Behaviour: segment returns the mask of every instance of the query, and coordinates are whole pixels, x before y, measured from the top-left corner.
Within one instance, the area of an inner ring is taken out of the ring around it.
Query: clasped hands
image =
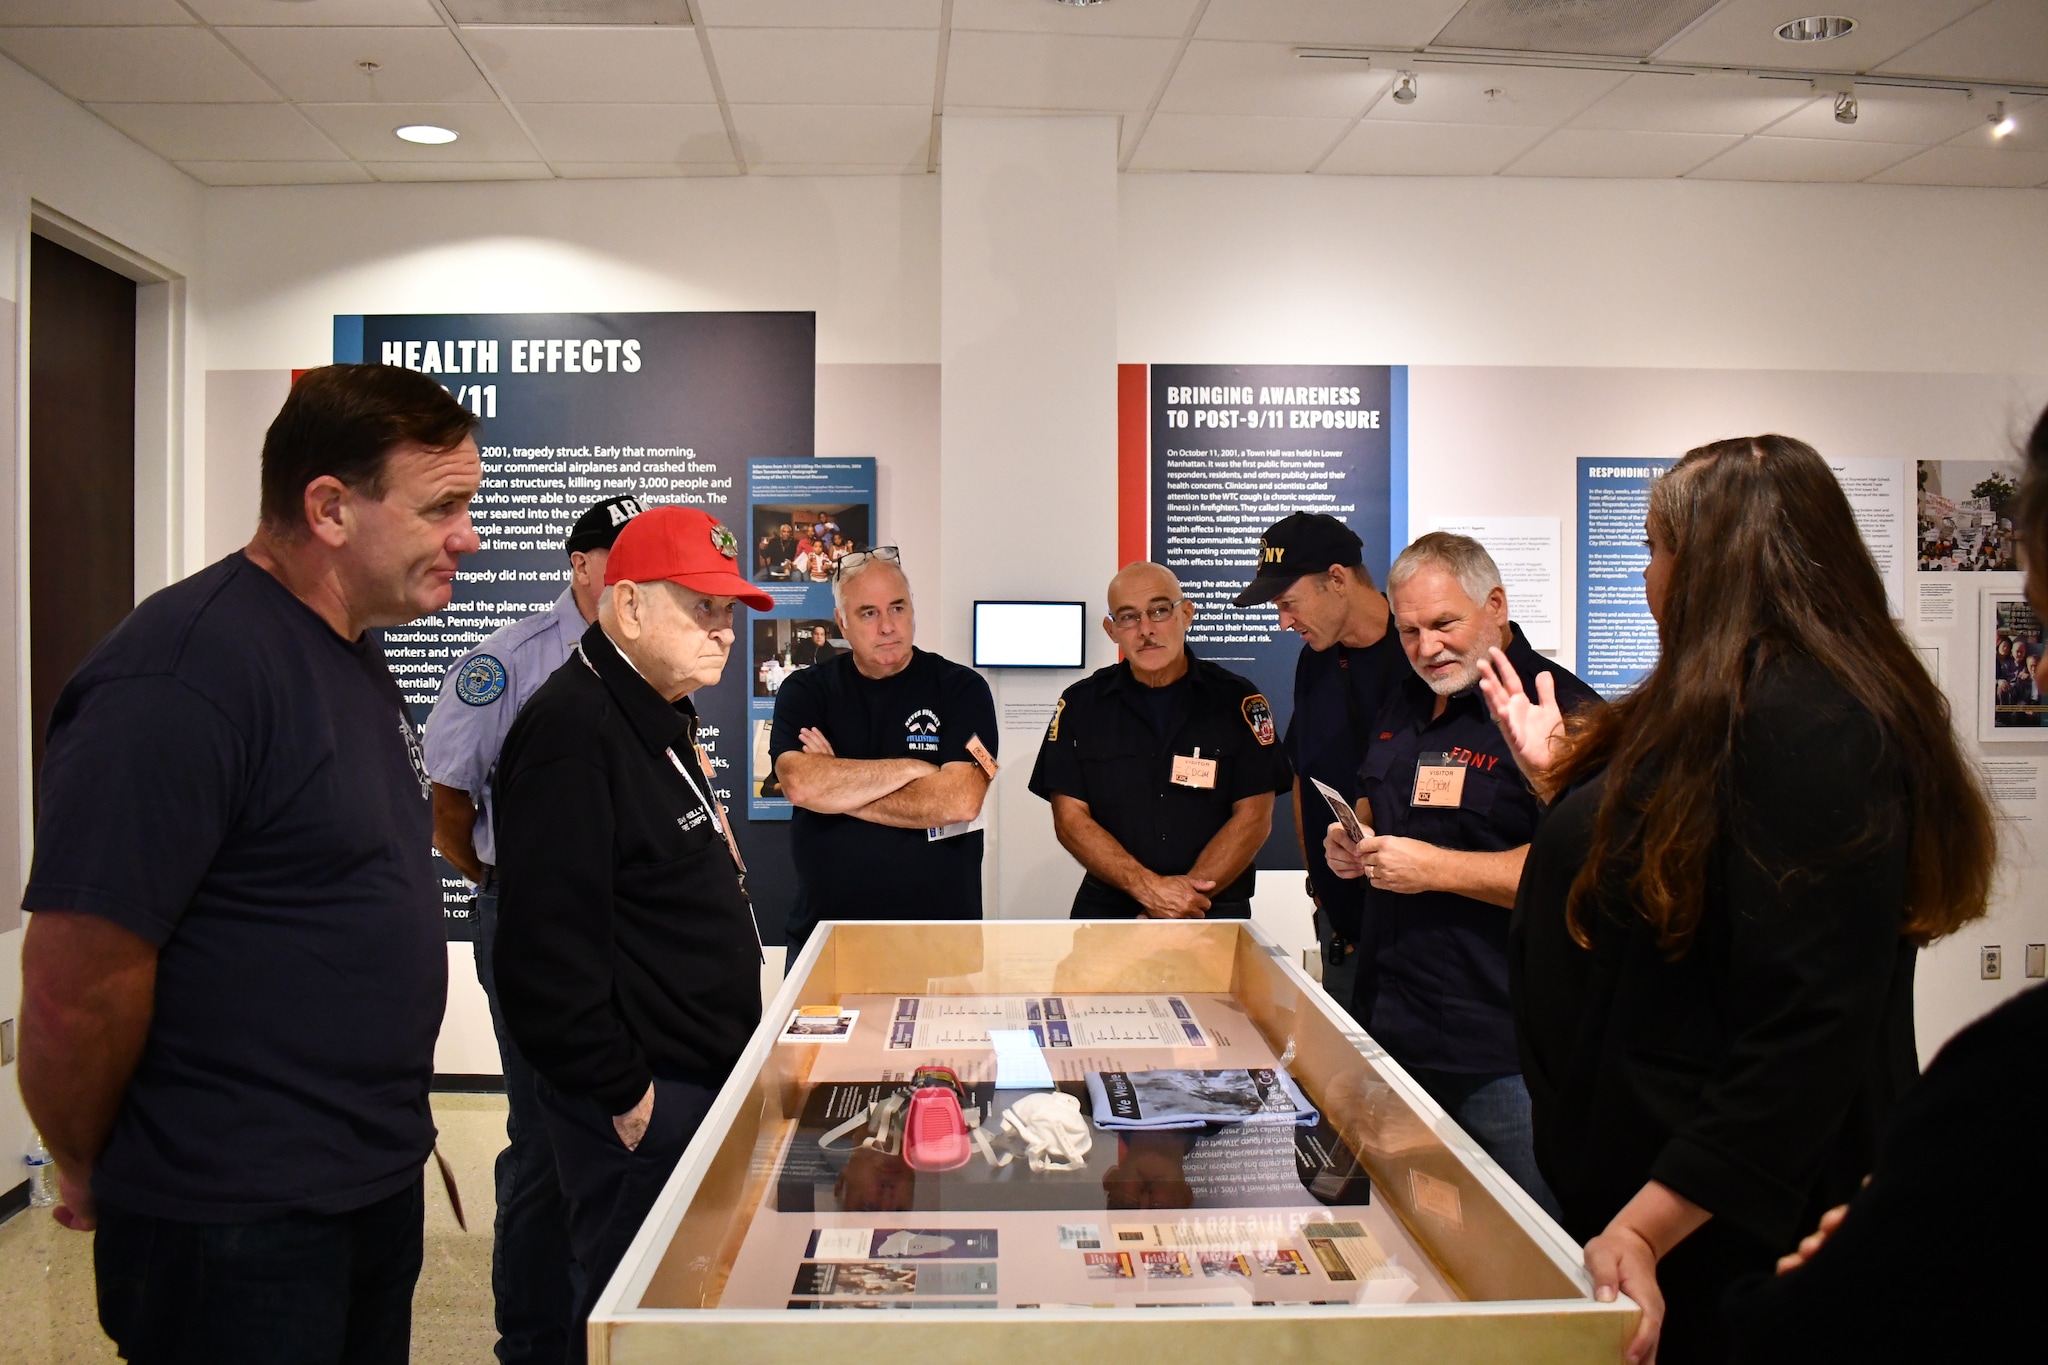
[[[1326,830],[1324,849],[1327,864],[1341,879],[1365,878],[1375,889],[1401,894],[1413,894],[1439,888],[1438,863],[1443,849],[1416,839],[1375,834],[1369,826],[1363,826],[1366,838],[1354,844],[1341,824],[1332,822]]]

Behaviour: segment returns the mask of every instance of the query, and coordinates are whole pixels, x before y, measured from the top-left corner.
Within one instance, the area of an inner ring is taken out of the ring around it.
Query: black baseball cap
[[[629,494],[601,501],[590,508],[578,518],[565,542],[565,552],[576,553],[601,548],[610,550],[625,524],[644,510],[637,498]]]
[[[1254,578],[1233,600],[1234,607],[1243,608],[1271,601],[1304,576],[1325,572],[1331,566],[1362,566],[1362,540],[1343,522],[1326,514],[1296,512],[1269,527],[1260,539],[1258,569]]]

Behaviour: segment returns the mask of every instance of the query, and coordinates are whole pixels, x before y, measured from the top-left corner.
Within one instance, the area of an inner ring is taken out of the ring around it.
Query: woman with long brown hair
[[[1812,447],[1779,435],[1695,448],[1652,488],[1646,592],[1663,641],[1659,663],[1628,696],[1563,723],[1544,687],[1532,699],[1497,655],[1485,694],[1527,775],[1554,803],[1528,857],[1512,927],[1512,986],[1539,1161],[1602,1297],[1625,1292],[1646,1308],[1628,1359],[1675,1362],[1727,1359],[1719,1299],[1734,1277],[1768,1268],[1871,1170],[1880,1119],[1917,1073],[1911,993],[1916,949],[1985,913],[1997,849],[1991,810],[1975,770],[1957,746],[1945,700],[1889,614],[1883,583],[1833,474]]]

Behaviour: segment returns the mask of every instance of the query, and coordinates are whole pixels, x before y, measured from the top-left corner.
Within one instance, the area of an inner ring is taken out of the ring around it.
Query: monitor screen
[[[977,601],[974,605],[974,664],[978,667],[1032,667],[1077,669],[1084,666],[1085,602],[1037,602]]]

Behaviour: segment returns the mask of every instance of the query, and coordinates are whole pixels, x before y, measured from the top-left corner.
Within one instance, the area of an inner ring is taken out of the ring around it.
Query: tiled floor
[[[503,1096],[437,1095],[432,1098],[442,1151],[454,1169],[470,1231],[458,1228],[438,1177],[429,1165],[423,1270],[415,1298],[412,1360],[418,1365],[490,1365],[495,1334],[491,1323],[490,1236],[495,1207],[490,1167],[505,1141]],[[99,1329],[94,1302],[91,1237],[59,1228],[43,1210],[30,1209],[0,1226],[0,1362],[10,1365],[60,1365],[117,1360],[112,1346]]]

